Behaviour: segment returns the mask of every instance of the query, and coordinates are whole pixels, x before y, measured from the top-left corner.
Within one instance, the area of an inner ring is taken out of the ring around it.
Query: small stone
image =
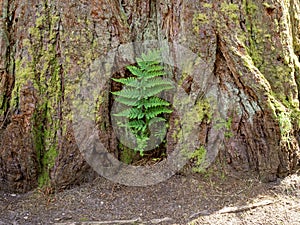
[[[12,197],[16,197],[18,195],[14,194],[11,194]]]
[[[24,216],[24,219],[27,220],[28,218],[28,216]]]

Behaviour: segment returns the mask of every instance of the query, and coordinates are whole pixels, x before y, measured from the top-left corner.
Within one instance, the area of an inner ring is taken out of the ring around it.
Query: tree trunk
[[[211,107],[211,118],[200,122],[198,131],[199,141],[207,148],[218,145],[218,159],[239,172],[254,171],[266,182],[291,173],[299,164],[299,86],[299,68],[300,40],[299,35],[300,1],[271,0],[267,1],[254,0],[212,1],[153,0],[67,1],[33,0],[27,3],[19,0],[0,0],[0,71],[1,75],[0,90],[0,187],[18,191],[26,191],[39,186],[50,185],[54,188],[62,188],[94,178],[96,175],[81,154],[76,143],[72,123],[71,104],[76,81],[80,79],[95,60],[106,55],[111,50],[130,42],[152,40],[175,42],[197,54],[205,64],[205,74],[192,68],[190,76],[180,76],[176,69],[172,69],[174,81],[191,96],[199,95],[200,91],[197,82],[207,86],[203,94],[212,93],[217,107]],[[108,81],[102,95],[98,113],[99,136],[107,148],[118,157],[119,153],[118,141],[112,127],[110,113],[112,102],[110,91],[118,89]],[[167,145],[171,148],[172,130],[176,129],[175,116],[170,118],[170,128],[167,137]],[[211,140],[215,132],[224,131],[228,134],[220,141]],[[218,129],[212,128],[221,119],[218,115],[222,115],[227,126]],[[116,76],[123,76],[127,72],[121,69]]]

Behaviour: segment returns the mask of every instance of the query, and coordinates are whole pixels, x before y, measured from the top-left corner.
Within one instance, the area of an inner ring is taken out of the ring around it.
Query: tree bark
[[[74,81],[79,80],[93,61],[107,54],[111,50],[129,42],[152,40],[175,42],[189,49],[200,57],[206,66],[205,79],[200,71],[192,70],[192,77],[181,77],[173,70],[174,81],[180,84],[191,96],[200,92],[197,82],[215,82],[205,90],[214,93],[217,105],[212,114],[211,121],[203,120],[199,125],[199,140],[204,146],[213,145],[209,140],[213,125],[220,113],[231,122],[226,131],[230,133],[219,146],[218,159],[235,170],[242,172],[254,171],[266,182],[291,173],[299,164],[299,118],[299,67],[300,41],[299,34],[300,2],[295,0],[271,0],[267,1],[247,0],[219,1],[215,0],[197,1],[169,0],[165,1],[155,0],[66,1],[34,0],[27,2],[16,0],[0,0],[0,70],[1,76],[0,91],[0,187],[18,191],[27,191],[38,186],[50,185],[54,188],[62,188],[92,179],[96,176],[78,149],[73,132],[70,102],[74,93]],[[118,142],[111,123],[110,112],[112,101],[110,91],[117,87],[108,82],[99,107],[98,115],[99,135],[105,146],[118,156]],[[119,76],[124,76],[125,70],[119,70]],[[170,129],[166,140],[170,140],[172,129]],[[171,128],[175,128],[175,122],[170,122]]]

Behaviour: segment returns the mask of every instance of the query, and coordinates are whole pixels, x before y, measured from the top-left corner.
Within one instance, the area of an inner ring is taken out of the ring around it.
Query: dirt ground
[[[283,179],[279,179],[275,182],[266,184],[259,182],[257,178],[245,174],[243,178],[236,176],[231,176],[212,172],[204,175],[193,174],[177,175],[162,183],[146,187],[131,187],[115,184],[103,178],[98,178],[94,181],[74,188],[53,194],[48,194],[38,189],[25,194],[7,193],[0,192],[0,224],[12,224],[16,225],[31,224],[84,225],[93,224],[188,224],[192,225],[201,224],[279,224],[286,224],[293,225],[300,224],[300,174],[295,174]]]

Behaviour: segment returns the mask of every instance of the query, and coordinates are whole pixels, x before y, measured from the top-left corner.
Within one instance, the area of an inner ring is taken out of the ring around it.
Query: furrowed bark
[[[190,0],[153,0],[141,1],[137,0],[111,1],[94,0],[86,2],[78,1],[52,1],[48,0],[24,2],[19,0],[1,0],[0,5],[0,75],[0,171],[1,187],[19,191],[26,191],[39,186],[50,186],[54,188],[63,188],[95,178],[95,174],[85,161],[77,146],[72,128],[71,104],[76,80],[80,80],[94,60],[104,56],[111,50],[129,42],[152,40],[175,42],[189,49],[201,58],[201,65],[191,64],[189,75],[180,74],[177,68],[170,68],[174,79],[190,96],[201,96],[207,94],[215,98],[218,107],[211,107],[211,121],[205,119],[199,125],[199,140],[204,147],[219,145],[219,161],[240,172],[251,171],[259,174],[262,180],[270,181],[290,173],[299,165],[299,64],[299,29],[300,3],[295,0],[286,1],[274,0],[265,1],[253,0],[218,1],[212,0],[197,2]],[[120,157],[120,147],[111,124],[110,113],[112,98],[110,91],[120,88],[107,81],[105,91],[101,92],[97,120],[100,138],[109,151]],[[210,138],[225,129],[212,129],[216,121],[220,120],[220,115],[226,118],[229,125],[226,129],[228,134],[220,144]],[[172,136],[176,126],[176,115],[170,117],[170,128],[167,137],[169,150],[172,150]],[[112,76],[118,77],[127,76],[124,68]],[[116,57],[116,64],[123,63],[124,59]]]

